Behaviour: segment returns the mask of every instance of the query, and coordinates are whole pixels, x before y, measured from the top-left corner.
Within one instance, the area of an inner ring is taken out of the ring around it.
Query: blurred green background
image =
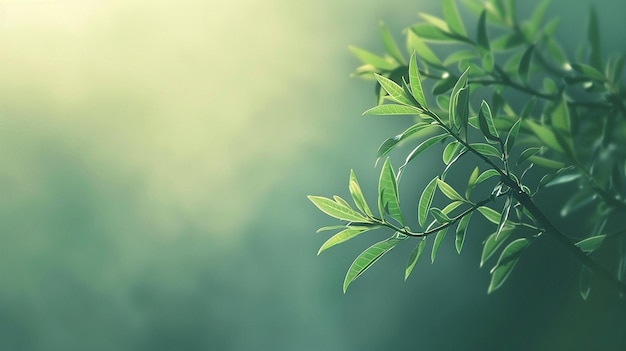
[[[440,14],[438,1],[255,1],[102,1],[96,0],[20,1],[0,1],[0,350],[573,350],[624,350],[626,343],[626,306],[611,294],[595,293],[586,304],[580,301],[576,287],[579,267],[550,242],[537,249],[536,256],[519,265],[511,281],[495,294],[487,296],[488,269],[478,269],[481,233],[467,243],[464,256],[454,254],[452,241],[445,243],[434,266],[423,259],[407,284],[403,282],[403,268],[409,248],[388,255],[342,295],[342,277],[355,256],[377,238],[372,236],[328,251],[318,258],[315,254],[326,236],[314,230],[333,222],[306,200],[306,194],[346,196],[349,170],[355,168],[367,197],[372,197],[378,173],[373,163],[378,143],[407,126],[408,120],[359,117],[374,101],[372,84],[348,77],[358,63],[349,53],[346,45],[353,44],[381,52],[377,21],[382,20],[396,33],[415,21],[418,10]],[[595,0],[606,45],[612,50],[625,50],[622,0]],[[549,12],[562,18],[560,35],[573,47],[579,42],[589,2],[554,1]],[[417,184],[435,173],[435,154],[402,185],[406,205]],[[535,2],[520,6],[528,11]]]

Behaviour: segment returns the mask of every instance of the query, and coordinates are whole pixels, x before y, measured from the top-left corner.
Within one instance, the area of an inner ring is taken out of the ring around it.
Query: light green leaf
[[[428,109],[428,108],[421,84],[421,80],[418,67],[417,68],[416,56],[415,51],[411,56],[409,66],[409,82],[411,90],[415,99],[424,110]]]
[[[404,225],[404,223],[399,204],[396,179],[392,166],[388,158],[387,158],[382,168],[379,180],[379,208],[385,210],[388,214],[402,225]],[[383,217],[383,213],[381,213],[381,217]]]
[[[457,191],[444,181],[440,179],[436,179],[438,187],[445,196],[451,200],[456,201],[466,201]]]
[[[420,226],[424,227],[425,222],[430,209],[431,204],[433,199],[437,183],[438,177],[432,179],[424,189],[420,197],[418,205],[418,221]]]
[[[512,204],[512,198],[510,195],[506,197],[505,203],[502,210],[499,223],[497,228],[496,235],[496,241],[499,237],[499,236],[504,228],[508,218]]]
[[[452,221],[450,217],[441,210],[437,208],[431,208],[430,211],[433,216],[438,223],[442,224],[447,223]]]
[[[446,58],[443,63],[444,66],[448,66],[453,64],[457,64],[459,61],[464,60],[471,60],[475,59],[479,57],[475,50],[458,50],[460,51],[455,51],[452,53],[447,57]],[[454,81],[456,82],[456,78]]]
[[[385,104],[383,105],[379,105],[372,108],[364,112],[363,111],[363,115],[415,115],[419,114],[424,111],[416,107],[403,105],[393,104]]]
[[[459,78],[453,88],[450,97],[449,111],[450,127],[452,127],[455,125],[454,120],[458,118],[460,119],[460,116],[457,116],[458,100],[459,92],[467,87],[467,83],[469,71],[468,67]],[[467,103],[467,99],[468,98],[464,97],[465,103]],[[461,123],[457,123],[458,126]]]
[[[533,34],[538,32],[540,28],[544,15],[551,1],[552,0],[543,0],[540,4],[536,6],[531,16],[529,24],[529,30],[531,34],[531,41],[533,36]]]
[[[370,209],[365,199],[358,181],[356,176],[354,170],[351,170],[350,174],[349,187],[350,192],[356,207],[367,215],[373,218],[373,214]]]
[[[453,201],[444,207],[441,211],[444,214],[449,216],[450,214],[451,213],[461,205],[467,201]]]
[[[482,252],[481,256],[480,267],[482,267],[493,255],[497,250],[510,236],[514,231],[515,227],[511,226],[506,226],[500,233],[499,237],[496,239],[496,232],[489,235],[484,243]]]
[[[474,176],[474,172],[471,176],[466,189],[466,195],[468,199],[473,189],[479,184],[493,177],[496,177],[500,175],[498,172],[492,169],[490,169],[485,171],[479,175]],[[478,172],[477,167],[475,170],[476,174]]]
[[[500,222],[501,214],[491,208],[484,206],[478,207],[478,211],[489,221],[493,223],[498,225]]]
[[[442,156],[442,161],[443,159],[444,164],[449,165],[452,160],[456,155],[458,152],[462,147],[457,141],[452,141],[454,142],[449,143],[444,149]]]
[[[555,128],[564,132],[569,133],[571,129],[571,119],[568,108],[567,103],[564,96],[562,96],[558,103],[552,112],[552,124]]]
[[[431,253],[431,263],[434,263],[438,249],[446,234],[448,230],[448,227],[447,227],[437,232],[433,245]]]
[[[346,207],[351,208],[351,205],[346,201],[342,198],[336,195],[334,195],[333,198],[335,201],[337,203]]]
[[[325,231],[335,230],[340,229],[344,229],[348,228],[347,226],[343,225],[338,225],[336,226],[327,226],[319,228],[316,232],[317,233],[319,233]]]
[[[520,33],[516,32],[507,33],[491,41],[490,45],[492,50],[497,51],[501,51],[514,49],[521,45],[525,44],[526,42],[524,38]]]
[[[398,103],[406,105],[413,105],[412,101],[405,93],[403,88],[390,79],[380,75],[376,74],[375,73],[375,77],[381,86],[387,93],[392,100]]]
[[[327,198],[318,196],[307,196],[309,200],[323,212],[332,217],[342,220],[367,223],[370,221],[357,212],[352,209]]]
[[[450,30],[455,33],[465,36],[467,35],[461,18],[459,14],[454,0],[443,0],[442,2],[444,19],[447,23]]]
[[[447,23],[443,19],[424,13],[419,13],[419,15],[429,23],[434,26],[440,30],[444,32],[450,32],[450,29]]]
[[[401,168],[403,168],[416,157],[423,152],[438,142],[446,138],[449,135],[443,134],[441,135],[434,136],[426,140],[417,146],[407,157],[405,162]]]
[[[516,163],[518,166],[525,161],[530,157],[538,153],[543,148],[539,147],[532,147],[523,151],[520,155]]]
[[[485,156],[489,156],[498,158],[499,159],[502,157],[501,152],[493,146],[488,144],[482,143],[471,143],[470,146]]]
[[[414,31],[407,31],[407,50],[410,52],[416,52],[420,59],[428,63],[437,67],[442,67],[441,62],[435,54],[424,42]]]
[[[321,253],[329,248],[347,241],[367,231],[379,228],[379,226],[371,227],[350,227],[336,234],[323,243],[318,252],[317,255],[320,255]]]
[[[556,151],[561,153],[565,153],[564,149],[559,143],[553,131],[549,128],[545,126],[536,123],[530,120],[526,120],[523,122],[544,145]]]
[[[386,140],[381,145],[378,149],[377,154],[378,159],[379,159],[389,153],[397,144],[422,131],[428,128],[433,128],[436,126],[431,124],[423,122],[418,122],[418,123],[410,127],[402,133]]]
[[[463,137],[467,135],[467,131],[469,114],[469,99],[470,91],[468,85],[460,90],[458,92],[454,101],[456,105],[454,112],[455,115],[453,119],[455,127],[459,128]]]
[[[383,22],[381,20],[380,24],[381,34],[383,41],[385,47],[388,54],[392,57],[399,63],[404,65],[406,62],[404,58],[390,32]]]
[[[492,275],[490,284],[488,289],[488,293],[491,293],[501,287],[508,277],[515,266],[523,250],[527,248],[530,243],[530,240],[525,238],[520,238],[510,243],[503,251],[496,266],[492,269],[491,274]]]
[[[349,285],[369,268],[384,255],[406,238],[402,238],[392,237],[388,239],[377,243],[371,246],[361,253],[353,262],[349,268],[345,277],[343,285],[343,292],[345,293]]]
[[[419,241],[419,242],[413,250],[410,255],[408,259],[407,264],[405,271],[405,281],[407,280],[416,264],[420,257],[424,249],[426,242],[425,238]]]
[[[588,254],[592,253],[593,252],[599,248],[603,242],[606,236],[607,235],[597,235],[599,236],[595,236],[584,239],[576,243],[576,246],[584,252]]]
[[[471,192],[471,191],[475,185],[478,178],[479,172],[479,168],[475,167],[470,176],[467,184],[465,194],[467,199],[468,198],[469,199]]]
[[[448,33],[444,32],[432,25],[428,23],[419,23],[410,27],[410,33],[407,34],[407,36],[412,34],[412,35],[420,38],[427,41],[448,42],[458,40]],[[409,46],[409,50],[413,48],[412,46]]]
[[[569,183],[576,180],[581,178],[583,176],[579,173],[576,173],[572,174],[567,174],[561,175],[553,179],[547,183],[546,182],[545,187],[549,187],[564,184]]]
[[[561,169],[565,167],[565,164],[559,161],[551,160],[540,156],[534,155],[527,159],[537,165],[547,168],[554,169]]]
[[[377,68],[377,69],[389,71],[394,69],[397,65],[390,62],[386,60],[386,59],[361,48],[350,46],[349,48],[355,56],[365,64],[369,64]]]
[[[470,212],[470,213],[463,217],[459,222],[456,229],[455,245],[456,249],[459,254],[461,253],[462,248],[465,238],[469,222],[471,218],[473,212]]]

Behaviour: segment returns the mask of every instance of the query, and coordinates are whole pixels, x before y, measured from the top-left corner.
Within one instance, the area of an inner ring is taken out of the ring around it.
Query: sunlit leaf
[[[436,208],[431,208],[430,211],[433,216],[437,222],[442,224],[447,223],[452,221],[451,218],[440,209]]]
[[[442,67],[441,62],[434,52],[430,49],[418,35],[413,31],[407,31],[407,50],[410,52],[416,52],[420,59],[428,63],[437,67]]]
[[[418,123],[410,127],[402,133],[384,141],[379,148],[377,152],[377,156],[379,159],[389,153],[397,145],[402,141],[407,139],[412,136],[428,128],[433,128],[436,126],[431,124],[423,122],[418,122]]]
[[[458,152],[462,147],[459,142],[455,141],[450,143],[445,147],[445,148],[442,155],[442,159],[444,163],[444,164],[449,165],[452,160],[457,154]]]
[[[599,236],[595,236],[584,239],[576,243],[575,245],[584,252],[588,254],[593,252],[599,248],[603,242],[606,236],[607,235],[597,235]]]
[[[426,140],[420,144],[408,155],[404,164],[401,168],[403,168],[416,157],[423,152],[438,142],[446,138],[448,135],[444,134],[440,135],[434,136]]]
[[[431,253],[431,263],[434,263],[439,247],[445,236],[448,230],[448,227],[447,227],[436,233],[438,234],[436,234]]]
[[[363,111],[363,115],[414,115],[419,114],[424,111],[416,107],[403,105],[393,104],[385,104],[383,105],[379,105],[372,108],[364,112]]]
[[[458,253],[460,254],[464,243],[467,230],[469,223],[470,220],[473,212],[470,212],[470,213],[463,217],[459,222],[457,226],[456,232],[455,243],[455,247]]]
[[[523,250],[527,248],[531,241],[525,238],[520,238],[510,243],[503,251],[496,265],[491,272],[491,281],[488,289],[488,293],[491,293],[501,287],[508,277],[515,266]]]
[[[345,229],[348,227],[345,225],[338,225],[336,226],[327,226],[319,228],[316,232],[317,233],[323,232],[326,231],[341,229]]]
[[[451,213],[461,205],[467,201],[460,201],[456,200],[458,201],[454,201],[445,206],[441,211],[444,214],[450,216]]]
[[[405,93],[403,88],[390,79],[380,75],[376,74],[375,73],[375,77],[381,86],[387,93],[392,100],[401,104],[408,105],[413,105],[411,100]]]
[[[454,120],[459,119],[460,121],[460,117],[457,113],[459,92],[467,87],[468,73],[470,69],[466,69],[461,75],[455,84],[450,95],[451,99],[449,106],[449,110],[450,126],[451,127],[455,125]],[[463,104],[467,104],[467,98],[464,98]],[[456,123],[456,125],[460,125],[460,123]]]
[[[431,41],[443,41],[445,42],[456,41],[455,37],[447,33],[442,31],[436,27],[428,23],[419,23],[410,27],[410,31],[414,35],[424,40]],[[411,45],[408,47],[412,49]],[[407,36],[411,34],[410,32]]]
[[[411,90],[415,99],[423,109],[428,109],[425,97],[423,92],[419,70],[417,66],[416,58],[416,54],[414,52],[411,56],[409,66],[409,82]]]
[[[334,235],[325,242],[323,244],[320,248],[317,254],[318,255],[329,248],[347,241],[367,231],[379,228],[379,226],[374,227],[350,227]]]
[[[393,237],[377,243],[371,246],[361,253],[353,262],[349,268],[345,277],[343,285],[343,292],[345,293],[350,284],[362,274],[384,255],[405,239],[403,238]]]
[[[444,18],[448,25],[451,31],[463,36],[467,35],[461,18],[459,14],[454,0],[443,0],[442,2]]]
[[[540,4],[536,6],[530,18],[529,26],[529,30],[531,33],[531,41],[534,33],[538,32],[542,22],[545,13],[551,1],[552,0],[543,0]]]
[[[355,170],[351,170],[350,175],[349,186],[349,190],[356,207],[367,215],[373,218],[373,214],[371,211],[365,199],[358,181],[354,171]]]
[[[465,201],[465,200],[457,191],[444,181],[440,179],[436,179],[438,187],[445,196],[451,200],[456,201]]]
[[[432,179],[424,189],[420,197],[418,204],[418,221],[420,226],[424,227],[425,222],[428,215],[437,185],[438,177]]]
[[[478,208],[478,210],[485,218],[486,219],[491,222],[498,225],[500,222],[501,214],[491,208],[484,206],[482,206]]]
[[[336,195],[334,195],[333,198],[335,201],[337,203],[346,207],[351,208],[351,206],[347,201],[340,197]]]
[[[407,264],[405,271],[405,281],[407,280],[416,264],[420,257],[424,249],[426,242],[425,238],[419,241],[419,242],[413,250],[410,255],[408,259]]]
[[[399,63],[406,64],[406,62],[396,43],[388,29],[381,20],[380,25],[382,40],[388,54],[392,57]]]
[[[503,243],[507,241],[507,240],[515,230],[515,227],[511,226],[505,226],[496,239],[496,233],[492,233],[492,234],[488,236],[483,245],[483,248],[481,256],[480,267],[482,267],[494,254]]]
[[[450,32],[450,29],[447,23],[443,19],[424,13],[419,13],[419,15],[429,23],[434,26],[440,30],[444,32]]]
[[[349,48],[355,56],[365,64],[369,64],[381,70],[393,70],[397,65],[388,61],[384,58],[368,51],[363,49],[351,46]]]
[[[399,205],[397,186],[395,174],[388,158],[386,160],[382,168],[379,180],[379,208],[385,210],[388,214],[402,225],[404,225],[404,222]],[[384,215],[381,212],[381,217]]]
[[[501,152],[493,146],[488,144],[482,143],[473,143],[469,145],[477,151],[485,156],[500,158],[502,157]]]
[[[369,222],[369,220],[361,215],[361,214],[346,206],[339,204],[332,200],[324,197],[316,196],[308,196],[308,199],[323,212],[330,216],[338,219],[343,220],[358,222]]]
[[[478,167],[475,167],[469,177],[465,192],[466,198],[470,199],[469,198],[471,193],[471,191],[476,184],[476,179],[477,181],[480,172]]]

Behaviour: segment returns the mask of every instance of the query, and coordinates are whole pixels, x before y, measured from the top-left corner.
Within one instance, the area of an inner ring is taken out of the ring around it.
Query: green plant
[[[453,0],[443,0],[443,19],[426,14],[420,14],[424,21],[405,29],[407,51],[412,54],[407,60],[382,22],[381,31],[387,54],[380,56],[359,48],[350,48],[363,63],[354,74],[376,82],[377,105],[363,115],[414,115],[414,124],[401,133],[384,141],[378,150],[378,160],[385,158],[380,173],[376,215],[369,206],[353,171],[350,175],[349,188],[354,206],[338,196],[331,198],[308,196],[322,212],[347,223],[323,228],[318,231],[339,231],[323,244],[318,253],[373,230],[386,231],[386,238],[363,251],[348,269],[343,285],[343,290],[385,254],[401,243],[411,242],[415,246],[406,263],[405,280],[409,276],[428,243],[432,243],[431,258],[433,262],[447,232],[454,232],[456,250],[461,253],[466,233],[472,229],[472,217],[480,215],[493,224],[493,233],[485,237],[480,265],[484,264],[499,252],[499,258],[491,270],[490,293],[502,286],[524,252],[538,239],[552,237],[582,265],[580,293],[585,300],[589,293],[591,276],[599,277],[621,294],[625,293],[626,250],[622,216],[626,214],[623,183],[626,173],[626,94],[621,80],[625,57],[623,53],[612,55],[605,60],[601,52],[596,13],[590,10],[587,28],[587,39],[572,61],[554,38],[557,20],[543,21],[549,2],[544,0],[526,21],[518,21],[514,0],[462,1],[468,10],[479,16],[474,36],[469,34]],[[415,221],[406,221],[401,209],[397,183],[407,167],[435,145],[442,145],[442,172],[425,186],[416,202]],[[570,218],[583,208],[588,211],[578,225],[578,233],[563,233],[535,201],[538,194],[549,194],[575,185],[576,189],[559,206],[560,216]],[[398,144],[419,142],[397,169],[387,156]],[[599,264],[594,255],[605,247],[618,248],[609,266]],[[432,43],[455,49],[443,61],[430,49]],[[465,189],[451,186],[446,177],[450,173],[467,178]],[[475,163],[470,173],[458,167],[459,161],[466,158]],[[446,200],[439,208],[434,206],[435,196]]]

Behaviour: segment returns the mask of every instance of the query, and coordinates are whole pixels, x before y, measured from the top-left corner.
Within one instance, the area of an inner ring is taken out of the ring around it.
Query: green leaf
[[[481,14],[479,20],[478,25],[477,38],[477,42],[480,47],[487,51],[491,50],[490,49],[489,45],[489,41],[487,33],[486,22],[486,15],[487,13],[485,9]]]
[[[549,187],[564,184],[569,183],[576,180],[581,178],[583,176],[582,175],[578,173],[573,173],[575,174],[567,174],[561,175],[553,179],[545,185],[545,187]]]
[[[361,253],[353,262],[349,268],[345,277],[343,285],[343,292],[345,293],[349,285],[369,268],[378,260],[402,241],[405,239],[403,238],[392,237],[377,243],[371,246]]]
[[[482,67],[485,72],[492,72],[494,69],[495,63],[495,59],[492,52],[490,50],[489,52],[485,52],[482,57]]]
[[[496,235],[496,241],[499,237],[499,236],[504,228],[508,218],[512,204],[512,198],[510,195],[506,197],[505,203],[502,210],[499,223],[497,228]]]
[[[583,300],[587,300],[591,290],[591,284],[592,272],[587,267],[583,265],[582,268],[580,276],[579,285],[579,291]]]
[[[499,136],[494,124],[492,114],[489,106],[483,99],[481,106],[478,117],[479,122],[479,126],[482,133],[488,141],[500,142]]]
[[[583,190],[573,194],[565,204],[561,210],[560,215],[564,217],[575,211],[580,209],[589,204],[595,199],[596,194],[591,190]]]
[[[524,36],[517,32],[513,32],[511,33],[507,33],[491,41],[490,45],[492,50],[497,51],[501,51],[514,49],[521,45],[526,43]]]
[[[392,166],[388,158],[387,158],[382,168],[379,180],[379,208],[386,210],[388,214],[402,225],[404,225],[404,223],[399,204],[396,179]],[[381,213],[381,217],[383,217],[383,213]]]
[[[357,222],[362,222],[367,223],[370,221],[364,217],[359,213],[350,208],[343,205],[339,204],[332,200],[324,197],[316,196],[307,196],[308,199],[323,212],[332,217],[342,220]]]
[[[335,201],[337,203],[346,207],[351,208],[351,205],[346,201],[342,198],[336,195],[334,195],[333,198]]]
[[[351,170],[350,175],[349,186],[349,190],[356,207],[367,215],[373,218],[373,214],[371,211],[365,199],[358,181],[354,171],[355,170]]]
[[[447,57],[446,58],[443,63],[444,66],[448,66],[453,64],[457,64],[459,61],[464,60],[471,60],[475,59],[479,57],[476,52],[475,50],[459,50],[453,52]],[[453,81],[456,82],[456,79]]]
[[[451,31],[460,35],[466,36],[466,32],[461,18],[459,14],[454,0],[443,0],[442,2],[444,19],[447,23],[449,28]]]
[[[462,248],[465,238],[469,222],[471,218],[473,212],[470,212],[470,213],[463,217],[459,222],[456,230],[455,245],[456,249],[459,254],[461,253]]]
[[[379,228],[379,226],[374,227],[350,227],[336,234],[323,243],[318,252],[317,255],[320,255],[321,253],[329,248],[347,241],[367,231]]]
[[[444,181],[440,179],[436,179],[438,187],[445,196],[451,200],[456,201],[461,201],[465,202],[466,201],[457,191]]]
[[[569,133],[571,129],[571,119],[568,107],[564,97],[562,96],[558,103],[552,112],[552,125],[557,129],[566,133]]]
[[[443,152],[442,157],[444,164],[449,165],[458,152],[462,147],[459,142],[455,141],[453,141],[446,146]]]
[[[601,69],[601,60],[600,37],[599,33],[597,15],[595,9],[592,7],[589,12],[588,22],[587,27],[587,38],[589,42],[590,52],[590,61],[592,65],[598,69]]]
[[[573,69],[583,74],[589,78],[596,80],[601,82],[606,81],[606,78],[600,71],[593,67],[580,63],[572,63],[571,66]]]
[[[437,67],[441,67],[441,62],[435,54],[424,42],[414,31],[408,31],[407,36],[407,50],[410,52],[416,52],[422,60],[428,63]]]
[[[410,127],[402,133],[386,140],[381,145],[378,149],[377,154],[378,159],[379,159],[389,153],[397,144],[418,133],[428,128],[432,128],[434,125],[428,123],[422,122],[418,122],[418,123]]]
[[[548,7],[551,1],[552,0],[543,0],[540,4],[536,6],[531,16],[529,24],[529,30],[531,34],[536,33],[539,31],[543,18]],[[532,36],[528,39],[532,40]]]
[[[555,135],[553,131],[549,128],[545,126],[541,125],[529,120],[525,120],[524,122],[527,127],[533,132],[542,143],[544,145],[556,151],[561,153],[565,153],[564,149],[557,140]]]
[[[428,108],[421,84],[421,80],[418,67],[417,68],[416,56],[415,51],[411,56],[409,66],[409,81],[412,93],[415,99],[423,109],[427,110]]]
[[[442,224],[447,223],[452,221],[452,219],[446,214],[441,210],[437,208],[431,208],[430,211],[433,216],[438,223]]]
[[[466,196],[468,199],[472,191],[477,185],[493,177],[499,176],[498,172],[492,169],[487,170],[482,173],[478,176],[478,169],[476,168],[469,179],[468,184],[466,190]]]
[[[345,225],[339,225],[335,226],[327,226],[319,228],[316,232],[317,233],[319,233],[325,231],[335,230],[340,229],[344,229],[349,228]]]
[[[455,115],[453,119],[455,123],[455,127],[458,127],[461,131],[461,135],[464,136],[467,134],[469,114],[469,99],[470,91],[467,86],[459,90],[454,101],[456,105],[454,112]]]
[[[511,226],[505,226],[505,228],[501,231],[499,236],[496,238],[497,233],[493,233],[489,235],[484,243],[482,252],[481,256],[480,267],[482,267],[493,255],[497,250],[510,236],[514,231],[515,227]]]
[[[465,194],[467,196],[465,197],[469,199],[471,192],[471,191],[475,185],[479,175],[479,168],[475,167],[470,176],[468,180],[468,185],[467,183]]]
[[[434,263],[438,249],[446,234],[448,230],[448,227],[447,227],[437,232],[433,245],[431,253],[431,263]]]
[[[424,13],[419,13],[419,15],[429,23],[434,26],[440,30],[444,32],[450,32],[450,29],[447,23],[443,19]]]
[[[458,78],[457,77],[453,75],[449,75],[448,77],[437,81],[433,86],[433,95],[438,95],[443,94],[450,90],[450,89],[454,87]]]
[[[530,64],[532,58],[532,54],[534,50],[534,45],[530,45],[526,50],[523,55],[518,69],[518,73],[523,83],[528,83],[528,76]]]
[[[410,28],[410,33],[407,34],[407,36],[412,35],[428,41],[435,41],[442,42],[440,41],[448,42],[457,40],[456,38],[448,33],[442,31],[436,27],[428,23],[418,23]],[[413,48],[410,45],[409,48]]]
[[[593,252],[599,248],[603,242],[606,236],[607,235],[597,235],[599,236],[595,236],[584,239],[580,241],[575,244],[580,250],[588,254],[592,253]]]
[[[521,124],[521,119],[518,119],[513,125],[509,131],[509,132],[505,141],[505,149],[507,152],[509,155],[515,143],[515,141],[518,135]]]
[[[501,152],[493,146],[488,144],[482,143],[473,143],[469,145],[480,153],[485,156],[489,156],[498,158],[499,159],[502,157]]]
[[[419,114],[423,112],[423,110],[410,106],[394,104],[385,104],[383,105],[379,105],[372,108],[364,112],[363,111],[363,115],[415,115]]]
[[[531,240],[524,238],[520,238],[510,243],[503,251],[496,266],[492,269],[491,274],[492,275],[490,284],[488,289],[488,293],[491,293],[501,287],[508,277],[519,259],[521,252],[529,246]]]
[[[433,178],[424,189],[420,197],[418,204],[418,221],[420,226],[424,227],[425,222],[430,209],[430,208],[434,195],[437,184],[438,177]]]
[[[397,65],[392,63],[388,61],[384,58],[370,52],[369,51],[352,46],[349,47],[349,48],[355,56],[365,64],[369,64],[380,70],[385,70],[389,71],[394,69]]]
[[[538,153],[543,148],[539,147],[532,147],[523,151],[520,155],[516,163],[518,166],[525,161],[530,157]]]
[[[388,54],[392,57],[399,63],[404,65],[406,62],[404,58],[390,32],[383,22],[381,20],[380,24],[381,34],[383,41],[385,47]]]
[[[539,156],[535,155],[528,157],[528,160],[538,165],[546,168],[555,169],[561,169],[565,167],[565,164],[559,161],[552,160]]]
[[[467,87],[467,84],[469,69],[468,67],[461,75],[457,81],[453,88],[450,96],[451,100],[450,99],[449,109],[450,127],[453,127],[455,124],[458,125],[461,123],[454,123],[454,120],[458,118],[460,121],[460,116],[457,115],[457,109],[459,108],[458,103],[459,92]],[[467,104],[467,98],[464,98],[465,101],[461,102]]]
[[[407,157],[405,162],[401,168],[403,168],[411,161],[420,154],[438,142],[444,139],[448,136],[447,134],[444,134],[440,135],[434,136],[426,140],[417,146]]]
[[[393,81],[381,75],[375,74],[375,77],[381,86],[388,94],[391,99],[401,104],[408,105],[413,105],[412,101],[409,97],[405,95],[404,89]]]
[[[495,224],[499,225],[501,216],[501,214],[491,208],[484,206],[478,207],[478,211],[489,221]]]
[[[467,201],[454,201],[445,206],[441,211],[444,214],[449,216],[450,214],[451,213],[461,205]]]
[[[405,281],[407,280],[416,264],[420,257],[424,249],[426,242],[425,238],[419,241],[419,242],[413,250],[410,255],[408,259],[407,264],[405,271]]]

